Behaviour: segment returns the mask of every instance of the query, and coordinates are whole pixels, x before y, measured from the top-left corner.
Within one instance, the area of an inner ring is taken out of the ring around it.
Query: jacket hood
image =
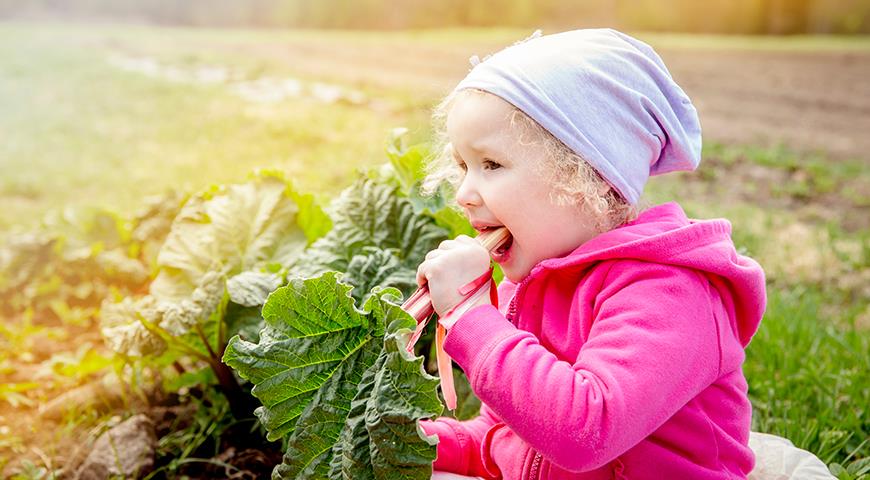
[[[601,234],[588,241],[566,256],[542,261],[531,271],[527,280],[550,271],[588,267],[590,263],[618,259],[631,259],[672,265],[697,270],[709,278],[725,302],[733,302],[736,318],[732,319],[736,324],[741,343],[746,346],[757,329],[764,313],[766,302],[765,280],[763,271],[759,264],[752,259],[737,253],[731,238],[731,223],[724,219],[690,220],[677,203],[672,202],[653,207],[643,212],[633,221],[615,229]]]

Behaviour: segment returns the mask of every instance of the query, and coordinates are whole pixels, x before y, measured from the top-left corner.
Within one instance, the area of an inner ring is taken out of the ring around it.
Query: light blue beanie
[[[542,36],[537,32],[531,37],[492,55],[475,65],[454,90],[476,88],[497,95],[524,112],[588,162],[630,203],[637,204],[649,176],[680,170],[693,170],[700,163],[701,145],[701,129],[696,110],[688,97],[674,81],[661,59],[649,45],[613,29],[583,29]]]

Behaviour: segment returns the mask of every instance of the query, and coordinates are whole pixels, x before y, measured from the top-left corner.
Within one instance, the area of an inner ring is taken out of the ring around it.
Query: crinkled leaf
[[[173,191],[169,191],[163,195],[147,197],[142,208],[136,213],[132,220],[131,239],[138,243],[143,257],[151,269],[156,268],[157,255],[171,229],[172,223],[188,197]]]
[[[198,324],[204,324],[222,304],[226,290],[224,278],[218,272],[207,272],[202,278],[190,297],[176,302],[168,301],[160,301],[160,307],[163,313],[159,326],[171,334],[177,336],[185,335]]]
[[[332,272],[308,279],[297,278],[271,295],[262,310],[266,326],[261,332],[258,345],[236,337],[231,340],[224,356],[225,362],[255,384],[252,393],[264,403],[256,412],[272,440],[289,435],[284,463],[276,468],[273,478],[365,478],[362,471],[375,469],[364,455],[345,467],[342,459],[347,455],[357,456],[360,445],[370,448],[372,438],[378,439],[376,455],[380,471],[413,465],[431,475],[431,462],[436,451],[431,440],[424,440],[416,429],[416,420],[437,415],[441,408],[435,392],[438,380],[424,373],[421,358],[409,362],[410,356],[395,342],[405,343],[407,336],[399,340],[393,335],[398,329],[414,327],[414,320],[400,308],[396,289],[374,292],[361,310],[356,308],[349,286],[338,282],[338,273]],[[409,447],[409,451],[393,451],[384,442],[389,442],[385,428],[395,427],[402,433],[409,424],[414,426],[417,437],[403,439],[428,445],[428,464],[413,463],[426,455],[426,448]],[[391,386],[395,388],[393,394],[412,393],[413,405],[388,400]],[[395,347],[384,351],[385,333]],[[370,401],[373,394],[384,395],[384,402]],[[410,368],[398,362],[393,357],[409,363]],[[401,417],[401,408],[406,408],[407,418]],[[369,433],[369,423],[376,435]]]
[[[128,297],[117,303],[104,301],[101,310],[101,332],[110,348],[117,352],[132,356],[160,355],[166,349],[166,343],[145,325],[156,325],[162,319],[162,313],[153,297],[147,296],[139,299]]]
[[[99,252],[94,259],[97,265],[102,271],[105,278],[119,282],[125,282],[136,285],[145,283],[149,278],[149,272],[145,265],[136,259],[130,257],[120,248]]]
[[[333,386],[344,375],[357,374],[360,378],[362,373],[375,359],[380,348],[378,339],[383,335],[384,321],[373,313],[357,310],[349,294],[351,287],[337,282],[335,272],[307,280],[295,279],[272,294],[262,311],[266,326],[261,332],[259,344],[248,343],[236,337],[230,340],[224,356],[224,362],[236,369],[242,377],[255,383],[252,393],[264,404],[256,413],[268,431],[270,439],[276,439],[292,432],[298,418],[320,388]],[[363,362],[361,367],[354,367],[359,362]]]
[[[130,239],[130,233],[121,217],[115,213],[98,207],[67,207],[62,209],[49,212],[43,219],[42,223],[45,230],[61,236],[67,241],[71,248],[82,246],[90,247],[97,244],[102,248],[114,248],[123,246]]]
[[[360,255],[353,256],[341,281],[351,284],[355,287],[352,292],[353,297],[361,304],[365,303],[370,295],[371,290],[376,286],[398,288],[405,298],[417,287],[415,271],[404,266],[394,250],[383,250],[372,247],[365,247]]]
[[[382,368],[375,377],[375,383],[369,398],[365,418],[366,429],[370,440],[369,449],[375,478],[380,479],[394,478],[428,480],[432,473],[432,463],[435,459],[437,439],[426,437],[417,424],[418,420],[434,417],[441,413],[442,407],[436,392],[439,380],[425,373],[422,357],[415,357],[405,350],[410,331],[394,336],[388,336],[385,341],[383,354],[386,358]],[[351,472],[343,478],[358,478]]]
[[[160,309],[159,318],[153,322],[154,331],[169,340],[168,336],[177,337],[179,347],[209,355],[222,349],[227,333],[238,333],[245,328],[246,338],[256,338],[249,330],[260,325],[248,311],[233,325],[225,324],[223,318],[230,297],[243,308],[262,305],[266,298],[281,282],[280,271],[292,264],[308,243],[306,233],[298,225],[298,208],[294,198],[304,198],[309,217],[317,207],[310,198],[296,194],[287,182],[273,175],[263,174],[244,184],[217,187],[189,199],[175,219],[158,257],[159,274],[149,287],[152,300]],[[121,330],[115,328],[105,330],[108,335]],[[129,346],[129,342],[116,343],[118,347]],[[160,217],[161,206],[154,215]]]
[[[228,300],[224,279],[218,272],[208,272],[202,278],[190,297],[177,301],[164,301],[150,294],[136,299],[128,296],[118,303],[104,301],[100,314],[102,334],[110,348],[120,353],[133,356],[151,356],[160,354],[166,349],[165,338],[169,335],[177,337],[186,337],[186,343],[204,354],[208,353],[209,347],[216,348],[219,342],[217,321]],[[202,345],[202,338],[198,336],[200,331],[204,333],[211,346]]]
[[[365,371],[357,389],[357,393],[351,402],[349,411],[338,440],[332,448],[329,472],[329,478],[348,478],[373,479],[374,475],[369,448],[369,439],[365,424],[366,413],[369,399],[374,389],[377,375],[382,369],[386,361],[386,356],[382,353],[374,364]],[[281,471],[285,467],[279,466],[276,470]]]
[[[186,198],[175,191],[170,191],[162,195],[146,197],[143,201],[143,206],[135,215],[132,221],[134,226],[131,232],[132,239],[141,243],[148,241],[162,241],[170,231],[173,219],[177,216]]]
[[[297,225],[297,206],[290,196],[291,187],[283,180],[270,176],[260,176],[247,183],[220,187],[190,199],[173,222],[172,228],[158,256],[160,272],[151,286],[151,293],[163,299],[179,300],[189,296],[203,275],[213,270],[229,277],[245,271],[264,271],[272,264],[288,265],[293,263],[307,243],[305,233]]]
[[[231,300],[235,303],[243,306],[250,307],[259,306],[264,304],[269,294],[280,286],[282,281],[281,276],[270,273],[251,272],[249,271],[234,276],[227,281],[227,288]]]
[[[48,266],[54,254],[56,239],[47,236],[35,234],[20,234],[9,237],[0,250],[0,294],[21,289],[28,281],[41,275]]]
[[[347,189],[330,205],[329,210],[333,220],[333,228],[327,235],[316,242],[306,251],[305,261],[290,271],[292,275],[307,277],[315,276],[330,270],[346,272],[354,257],[362,253],[367,246],[387,250],[392,250],[404,267],[415,271],[427,253],[447,238],[447,232],[435,224],[432,218],[416,213],[410,202],[399,194],[397,187],[376,182],[366,178],[360,178],[356,183]]]
[[[259,333],[263,326],[263,320],[260,306],[252,307],[245,307],[230,301],[227,306],[226,312],[224,318],[228,338],[238,335],[244,340],[255,343],[259,341]]]

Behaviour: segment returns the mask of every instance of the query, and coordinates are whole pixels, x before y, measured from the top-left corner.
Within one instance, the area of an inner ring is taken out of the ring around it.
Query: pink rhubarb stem
[[[402,305],[402,309],[411,315],[417,321],[417,327],[408,344],[407,349],[410,352],[421,335],[430,316],[434,313],[427,285],[423,285],[416,290]],[[484,232],[477,236],[476,239],[488,252],[492,253],[506,241],[511,236],[506,228],[501,227],[497,229]]]
[[[452,367],[452,361],[448,354],[444,351],[443,347],[446,336],[446,330],[442,325],[437,325],[436,330],[436,355],[442,393],[446,405],[449,410],[455,410],[457,403],[457,397],[455,389]]]
[[[457,403],[452,367],[452,360],[443,348],[447,333],[446,328],[438,322],[436,326],[436,334],[435,338],[437,362],[442,393],[448,410],[455,410]],[[428,287],[427,285],[422,285],[402,304],[402,309],[411,315],[417,321],[417,326],[406,347],[408,352],[412,352],[414,346],[422,334],[429,319],[434,312]],[[511,236],[505,227],[481,233],[477,238],[478,242],[491,254],[500,247]],[[466,293],[469,293],[480,285],[466,285],[465,288],[474,287]]]

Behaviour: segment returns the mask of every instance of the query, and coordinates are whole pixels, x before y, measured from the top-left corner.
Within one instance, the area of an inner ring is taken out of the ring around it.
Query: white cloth
[[[748,476],[748,480],[824,480],[835,479],[825,464],[812,453],[794,446],[792,442],[785,438],[763,433],[751,432],[749,442],[750,447],[756,455],[756,464],[752,473]]]

